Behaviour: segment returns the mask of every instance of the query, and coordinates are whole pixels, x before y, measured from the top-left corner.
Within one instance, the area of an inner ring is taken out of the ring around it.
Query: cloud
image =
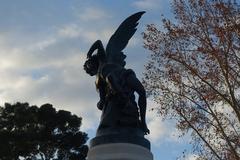
[[[157,104],[149,98],[148,100],[147,108],[148,108],[146,116],[147,116],[147,121],[148,127],[150,130],[150,134],[146,136],[151,142],[154,145],[158,147],[163,143],[167,143],[171,144],[173,143],[176,145],[180,145],[185,143],[189,143],[191,139],[190,135],[188,135],[188,134],[183,137],[179,135],[182,135],[180,131],[176,129],[175,124],[177,123],[173,120],[166,119],[164,120],[155,110],[151,110],[158,107],[158,104]]]
[[[194,154],[190,154],[186,155],[187,156],[183,159],[186,160],[197,160],[198,157],[200,157]]]
[[[98,121],[99,116],[98,115],[99,113],[96,108],[97,99],[98,100],[94,85],[94,80],[86,75],[85,74],[82,68],[82,59],[77,56],[71,56],[71,58],[63,60],[61,65],[53,67],[49,67],[47,70],[40,71],[39,76],[35,77],[30,73],[21,74],[17,69],[6,70],[0,72],[2,77],[0,80],[0,90],[1,104],[8,102],[13,103],[19,101],[24,102],[28,102],[31,104],[35,104],[40,105],[46,103],[51,103],[59,109],[69,110],[73,113],[83,117],[83,128],[85,131],[89,129],[94,129],[94,127]],[[33,69],[32,73],[33,72],[37,73],[37,69]]]
[[[58,30],[58,34],[63,37],[72,38],[74,38],[80,36],[83,31],[83,29],[76,24],[71,24],[67,25],[63,27]]]
[[[57,40],[55,39],[57,38],[51,37],[46,39],[45,39],[42,41],[36,43],[32,45],[29,49],[35,50],[36,49],[43,50],[49,46],[55,44]]]
[[[106,13],[107,12],[99,8],[90,7],[92,8],[86,8],[83,12],[79,13],[79,16],[81,20],[86,21],[101,20],[106,19],[111,17],[110,15]]]
[[[169,125],[165,122],[163,122],[162,118],[158,116],[156,112],[151,110],[152,108],[156,108],[157,106],[157,104],[151,100],[149,98],[148,100],[147,107],[148,109],[146,114],[147,120],[147,124],[150,131],[150,133],[147,137],[154,145],[159,146],[164,139],[165,141],[168,136],[169,138],[169,136],[172,131],[172,129],[170,125]]]
[[[156,145],[159,145],[161,140],[165,137],[166,134],[168,129],[165,125],[161,120],[160,118],[156,118],[155,116],[154,120],[152,117],[148,122],[148,126],[150,130],[150,135],[147,136],[147,138],[149,138],[151,142],[152,142]]]
[[[99,39],[100,39],[104,42],[107,43],[111,36],[114,32],[114,30],[106,27],[104,28],[97,28],[99,29],[93,28],[94,29],[83,27],[80,25],[76,23],[72,23],[74,24],[69,24],[62,27],[58,29],[58,35],[63,38],[79,38],[86,43],[92,43]]]
[[[133,5],[138,8],[141,9],[151,10],[152,9],[157,9],[161,8],[161,4],[163,3],[162,0],[138,0],[134,2],[133,1]]]
[[[83,65],[86,55],[80,50],[78,45],[73,45],[71,39],[67,39],[56,34],[54,34],[45,38],[40,38],[30,44],[20,45],[17,44],[13,46],[10,40],[16,40],[20,38],[14,35],[0,38],[0,72],[1,76],[0,83],[0,104],[2,105],[6,102],[14,103],[18,101],[23,102],[28,102],[31,104],[35,104],[39,106],[45,103],[52,103],[56,108],[61,109],[68,110],[77,115],[83,117],[83,124],[82,128],[84,131],[89,130],[95,130],[99,117],[100,112],[96,108],[96,104],[98,99],[94,84],[94,78],[87,75],[83,69]],[[22,37],[23,40],[30,37]]]
[[[179,136],[180,132],[175,129],[175,123],[172,121],[166,121],[168,120],[163,121],[163,119],[156,114],[155,111],[149,111],[151,112],[147,112],[147,122],[150,133],[147,137],[152,143],[153,145],[158,146],[165,142],[170,143],[176,143],[181,144],[183,141],[183,139],[180,139]]]

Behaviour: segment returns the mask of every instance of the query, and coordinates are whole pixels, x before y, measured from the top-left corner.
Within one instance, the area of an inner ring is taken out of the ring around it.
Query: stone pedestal
[[[143,137],[124,135],[107,135],[105,136],[101,136],[93,138],[90,142],[90,148],[88,153],[87,160],[153,160],[153,156],[151,152],[150,151],[150,142],[146,139]]]
[[[151,152],[147,149],[141,146],[135,144],[125,143],[112,143],[110,144],[105,144],[96,146],[92,148],[90,148],[88,155],[88,159],[86,160],[153,160],[153,156]]]

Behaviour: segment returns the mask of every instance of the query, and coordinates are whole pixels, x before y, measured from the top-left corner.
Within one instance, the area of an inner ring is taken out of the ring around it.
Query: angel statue
[[[149,129],[147,127],[145,118],[146,112],[146,95],[145,90],[141,83],[137,78],[133,70],[124,68],[126,55],[124,55],[122,51],[127,45],[129,41],[136,31],[136,26],[138,25],[138,21],[145,12],[142,11],[134,14],[129,17],[124,21],[121,24],[115,32],[111,37],[107,45],[105,50],[101,41],[98,40],[92,45],[87,54],[87,59],[84,65],[84,69],[88,74],[92,76],[96,76],[96,87],[99,92],[100,99],[96,106],[102,111],[100,124],[97,131],[97,135],[101,135],[114,133],[131,132],[131,133],[136,132],[140,135],[145,135],[150,133]],[[136,103],[134,94],[135,92],[139,95],[138,98],[138,103]]]

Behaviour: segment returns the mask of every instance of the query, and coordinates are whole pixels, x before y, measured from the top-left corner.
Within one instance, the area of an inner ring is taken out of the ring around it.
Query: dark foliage
[[[0,107],[0,154],[1,160],[14,160],[19,159],[20,156],[30,160],[39,159],[44,159],[48,160],[52,158],[63,160],[85,160],[88,148],[85,144],[87,139],[87,134],[80,131],[81,122],[81,118],[75,115],[72,115],[70,112],[62,110],[57,111],[51,104],[45,104],[40,107],[35,106],[31,106],[27,103],[22,103],[10,104],[6,103],[4,107]]]

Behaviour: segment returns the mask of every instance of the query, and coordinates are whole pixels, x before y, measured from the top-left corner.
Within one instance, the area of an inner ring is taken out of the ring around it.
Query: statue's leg
[[[102,112],[100,124],[98,130],[104,129],[115,128],[118,126],[118,122],[121,116],[120,113],[121,115],[121,110],[120,106],[115,102],[117,101],[112,100],[107,102],[109,103],[104,107]]]

